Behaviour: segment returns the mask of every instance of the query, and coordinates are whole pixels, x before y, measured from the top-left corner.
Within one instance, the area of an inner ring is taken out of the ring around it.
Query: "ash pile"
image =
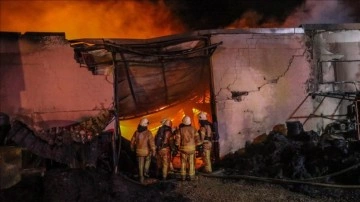
[[[261,135],[255,138],[252,142],[248,142],[244,149],[239,150],[224,157],[220,166],[225,168],[225,174],[230,175],[245,175],[269,178],[299,180],[313,180],[316,182],[341,185],[360,185],[360,143],[357,139],[357,133],[353,124],[345,120],[335,122],[328,125],[321,136],[317,133],[313,131],[304,131],[301,122],[287,122],[285,128],[285,124],[276,125],[270,133]]]

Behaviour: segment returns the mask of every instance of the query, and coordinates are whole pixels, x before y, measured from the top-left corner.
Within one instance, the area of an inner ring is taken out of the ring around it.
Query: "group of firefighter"
[[[164,119],[161,124],[154,138],[154,136],[148,128],[149,121],[146,117],[141,119],[138,126],[131,139],[131,148],[136,154],[138,166],[139,183],[144,183],[144,178],[149,176],[149,170],[151,161],[151,157],[156,157],[157,175],[163,180],[167,180],[169,171],[173,169],[172,164],[172,157],[178,153],[180,153],[181,166],[180,173],[182,181],[187,180],[195,180],[195,165],[196,153],[201,156],[204,164],[204,172],[208,173],[212,173],[211,153],[213,136],[214,132],[212,128],[212,123],[208,121],[206,112],[201,112],[199,115],[199,130],[192,126],[192,121],[190,117],[185,115],[182,120],[182,122],[177,128],[173,129],[172,121],[168,119]]]

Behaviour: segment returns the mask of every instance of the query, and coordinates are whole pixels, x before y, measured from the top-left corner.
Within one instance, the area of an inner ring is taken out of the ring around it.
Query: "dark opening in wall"
[[[240,102],[242,100],[242,96],[244,96],[248,95],[248,92],[246,91],[231,91],[232,95],[232,99],[237,102]]]

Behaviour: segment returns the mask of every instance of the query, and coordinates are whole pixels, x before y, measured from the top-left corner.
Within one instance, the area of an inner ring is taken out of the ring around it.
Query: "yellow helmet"
[[[139,125],[145,127],[147,127],[149,124],[149,120],[146,118],[142,118],[140,121]]]
[[[188,116],[184,116],[182,120],[182,123],[185,125],[191,125],[191,118]]]

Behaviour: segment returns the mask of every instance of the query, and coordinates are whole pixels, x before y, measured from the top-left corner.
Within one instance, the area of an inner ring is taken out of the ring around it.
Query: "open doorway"
[[[179,125],[186,114],[192,118],[192,124],[197,128],[199,128],[198,114],[202,111],[207,112],[209,121],[213,121],[215,117],[215,107],[211,87],[212,85],[210,57],[220,43],[216,44],[211,44],[210,36],[187,36],[177,36],[167,37],[151,40],[74,40],[70,41],[75,53],[75,58],[77,62],[88,67],[94,74],[101,74],[104,72],[112,72],[114,88],[114,108],[115,113],[114,128],[120,128],[120,130],[115,130],[115,137],[122,137],[129,140],[136,129],[141,117],[147,117],[150,122],[149,128],[154,135],[161,125],[160,121],[166,118],[172,120],[175,127]]]
[[[170,119],[173,123],[173,127],[179,126],[183,118],[186,114],[192,118],[192,125],[199,129],[199,123],[198,116],[201,111],[207,112],[209,121],[212,121],[212,113],[210,103],[210,96],[206,97],[208,98],[203,99],[199,97],[199,99],[195,99],[186,101],[170,107],[151,114],[146,115],[150,122],[149,127],[150,131],[155,135],[157,130],[161,125],[161,121],[164,119]],[[140,118],[136,117],[131,119],[124,120],[120,120],[120,125],[122,136],[127,139],[130,140],[139,123]]]

